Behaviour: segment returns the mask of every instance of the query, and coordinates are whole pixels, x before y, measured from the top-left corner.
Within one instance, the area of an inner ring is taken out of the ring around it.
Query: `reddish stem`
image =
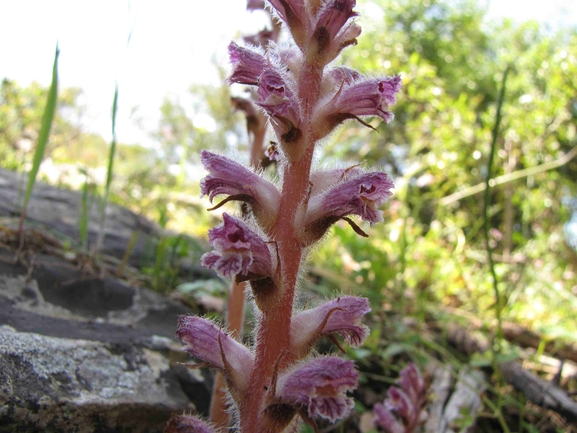
[[[317,101],[322,71],[313,65],[306,65],[299,80],[299,95],[305,103],[301,127],[303,138],[298,144],[307,148],[299,161],[288,161],[284,169],[283,186],[280,205],[279,216],[270,238],[277,243],[280,260],[282,298],[277,304],[263,311],[257,331],[255,362],[250,381],[251,385],[245,399],[239,404],[241,431],[245,432],[263,433],[270,430],[262,416],[261,409],[266,394],[271,385],[276,364],[281,370],[292,361],[289,350],[290,338],[290,328],[295,290],[303,252],[303,248],[296,236],[294,225],[296,211],[308,192],[310,171],[316,138],[312,134],[310,121],[312,108]],[[282,361],[277,364],[280,357],[285,354]]]

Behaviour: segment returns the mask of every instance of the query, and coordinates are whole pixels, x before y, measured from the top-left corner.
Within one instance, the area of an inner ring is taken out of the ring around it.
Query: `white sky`
[[[83,102],[88,108],[88,113],[83,122],[85,128],[102,134],[106,139],[110,139],[110,110],[116,81],[119,86],[119,112],[117,120],[118,141],[151,144],[148,133],[156,128],[161,101],[166,94],[178,96],[185,102],[187,90],[193,82],[218,84],[218,78],[210,60],[215,56],[222,63],[226,62],[228,42],[239,37],[240,32],[251,33],[262,27],[262,16],[245,12],[245,0],[167,0],[163,1],[141,0],[0,0],[0,79],[5,77],[26,85],[35,80],[44,85],[49,85],[56,40],[60,46],[59,70],[61,87],[77,86],[84,90]],[[490,17],[509,16],[517,20],[536,19],[556,25],[577,24],[577,0],[493,0],[490,5]],[[135,117],[141,118],[144,131],[135,125]],[[136,106],[136,114],[131,114]]]

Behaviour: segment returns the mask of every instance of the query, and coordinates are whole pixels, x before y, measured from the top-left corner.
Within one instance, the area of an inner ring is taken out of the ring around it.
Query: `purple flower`
[[[228,48],[230,60],[233,67],[232,75],[229,78],[229,82],[250,85],[257,85],[259,76],[260,76],[267,63],[266,58],[262,50],[256,47],[242,47],[234,42],[231,42]]]
[[[318,124],[318,132],[320,136],[326,135],[339,124],[348,119],[357,119],[361,116],[378,116],[388,123],[395,116],[387,109],[396,102],[396,95],[400,90],[402,83],[400,76],[387,78],[369,78],[359,79],[341,84],[334,96],[315,112],[313,122]]]
[[[332,422],[347,417],[354,405],[353,400],[347,396],[345,392],[357,389],[359,373],[355,370],[353,361],[347,361],[333,356],[317,358],[300,365],[295,371],[281,376],[278,379],[276,396],[279,402],[293,406],[298,410],[306,409],[309,418],[319,416]]]
[[[411,362],[407,367],[402,370],[400,374],[401,378],[398,382],[399,387],[394,386],[388,389],[388,396],[382,404],[378,403],[374,406],[374,410],[375,416],[374,421],[375,425],[379,426],[389,433],[412,433],[418,425],[422,424],[427,418],[427,412],[422,408],[426,400],[427,389],[417,367]]]
[[[363,316],[371,311],[367,298],[344,296],[328,302],[315,308],[303,311],[293,317],[291,325],[291,345],[295,353],[305,355],[317,339],[325,335],[330,335],[335,332],[341,334],[348,343],[356,347],[360,346],[369,334],[369,329],[361,323]]]
[[[265,69],[259,79],[258,96],[257,105],[264,109],[271,119],[271,123],[282,140],[287,143],[297,140],[300,136],[300,131],[298,128],[300,124],[300,119],[298,103],[295,96],[290,87],[287,76],[281,75],[280,70],[271,65]]]
[[[253,366],[253,355],[248,349],[208,320],[199,317],[183,315],[179,317],[176,335],[185,345],[183,349],[195,357],[222,371],[225,377],[234,390],[242,391],[248,388],[250,374]]]
[[[209,231],[209,242],[214,247],[214,251],[204,254],[201,258],[202,265],[210,269],[215,268],[218,274],[224,277],[233,279],[236,275],[244,276],[243,280],[270,276],[272,272],[272,265],[270,252],[264,241],[243,222],[224,213],[223,217],[224,223]]]
[[[170,420],[163,433],[215,433],[216,431],[210,424],[194,416],[188,415],[173,415]]]
[[[313,35],[313,39],[314,43],[313,48],[316,52],[310,53],[321,57],[326,64],[333,60],[340,52],[343,48],[356,42],[356,38],[360,35],[361,31],[360,27],[350,20],[359,14],[352,10],[356,5],[356,0],[328,0],[320,11]]]
[[[280,199],[280,194],[277,188],[270,182],[243,166],[225,157],[204,150],[201,155],[201,160],[205,168],[210,173],[201,182],[201,195],[208,195],[211,201],[219,194],[226,194],[230,196],[225,202],[229,200],[237,200],[249,203],[256,218],[263,228],[270,228],[276,220],[278,214]]]
[[[391,189],[395,186],[385,173],[375,172],[360,174],[360,170],[356,170],[334,186],[316,194],[311,194],[306,211],[298,213],[296,224],[299,229],[301,240],[306,246],[321,238],[329,227],[337,221],[350,215],[359,215],[364,220],[373,224],[383,220],[383,211],[378,209],[392,194]],[[366,236],[352,221],[348,220],[358,233]]]

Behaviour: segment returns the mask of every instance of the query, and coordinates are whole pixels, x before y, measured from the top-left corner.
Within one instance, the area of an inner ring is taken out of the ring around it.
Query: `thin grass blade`
[[[39,169],[44,156],[45,151],[49,138],[52,125],[56,110],[58,91],[58,64],[59,50],[58,45],[56,47],[52,75],[52,82],[47,96],[47,100],[42,119],[41,126],[34,155],[33,164],[28,176],[28,181],[25,193],[20,222],[19,227],[19,232],[21,232],[26,214],[26,210],[29,203]]]

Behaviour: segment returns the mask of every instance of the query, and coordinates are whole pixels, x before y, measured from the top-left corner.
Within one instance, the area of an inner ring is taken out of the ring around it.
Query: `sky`
[[[159,117],[159,108],[165,95],[177,98],[186,105],[187,91],[192,83],[219,85],[220,81],[212,64],[215,58],[221,65],[227,62],[227,43],[243,34],[249,34],[262,27],[265,21],[263,15],[246,12],[244,0],[167,0],[163,1],[139,0],[0,0],[0,79],[7,77],[24,86],[35,80],[48,87],[50,81],[54,52],[57,41],[60,49],[59,74],[61,87],[79,87],[83,89],[82,102],[88,109],[82,125],[86,130],[101,133],[105,139],[110,140],[110,113],[115,84],[119,86],[119,110],[117,120],[117,136],[119,141],[127,143],[136,142],[153,146],[150,132],[155,130]],[[510,17],[516,20],[536,19],[554,26],[577,25],[577,0],[492,0],[489,4],[489,18]],[[370,18],[363,10],[369,11],[366,1],[358,0],[361,23]],[[196,121],[211,127],[204,116],[196,116]]]

